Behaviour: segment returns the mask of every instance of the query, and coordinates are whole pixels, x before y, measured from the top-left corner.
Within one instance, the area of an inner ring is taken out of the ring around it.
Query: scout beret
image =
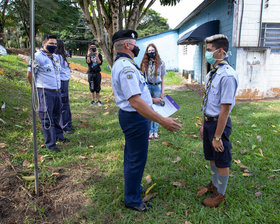
[[[115,43],[117,41],[127,39],[134,39],[136,40],[138,36],[137,32],[133,30],[129,30],[130,29],[126,30],[120,30],[115,33],[112,38],[112,42]]]

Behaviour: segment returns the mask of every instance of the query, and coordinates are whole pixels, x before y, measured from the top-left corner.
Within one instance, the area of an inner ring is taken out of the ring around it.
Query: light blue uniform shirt
[[[53,60],[43,51],[39,50],[41,51],[35,53],[34,68],[35,73],[36,85],[37,88],[56,89],[60,89],[61,85],[60,74],[60,61],[58,55],[54,54],[53,55]],[[28,67],[28,71],[31,72],[31,67]]]
[[[204,113],[208,116],[213,117],[215,117],[219,115],[221,111],[221,104],[229,104],[231,105],[230,110],[231,111],[235,104],[235,95],[237,90],[238,84],[238,78],[236,73],[234,69],[229,65],[224,65],[220,67],[219,67],[215,74],[214,75],[211,85],[209,89],[208,98],[206,106],[206,110]],[[206,81],[205,88],[206,89],[207,82],[209,78],[210,72],[209,72],[206,77]],[[204,111],[204,107],[203,110]]]
[[[68,63],[63,59],[62,55],[58,55],[60,60],[60,64],[61,68],[60,73],[60,79],[63,81],[68,81],[71,77],[70,69]]]
[[[148,74],[148,82],[151,83],[158,83],[162,81],[161,76],[166,74],[166,71],[165,64],[162,60],[161,63],[161,64],[159,68],[158,67],[157,76],[156,78],[154,74],[155,67],[155,63],[154,63],[151,61],[149,61]]]
[[[111,79],[113,91],[115,96],[115,100],[118,107],[123,110],[129,112],[136,111],[130,104],[128,100],[131,97],[139,94],[142,100],[144,100],[151,108],[152,104],[152,99],[146,83],[145,77],[142,74],[132,63],[129,59],[119,58],[114,64],[112,68]]]

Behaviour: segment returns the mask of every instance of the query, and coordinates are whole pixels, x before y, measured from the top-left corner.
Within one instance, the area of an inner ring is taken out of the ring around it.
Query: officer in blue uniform
[[[229,173],[229,168],[231,165],[232,160],[231,151],[232,146],[229,138],[231,133],[232,127],[231,119],[229,115],[235,104],[235,96],[238,85],[238,80],[235,70],[229,65],[226,57],[229,46],[228,38],[224,35],[218,34],[213,36],[206,38],[206,51],[205,56],[207,61],[212,65],[212,69],[207,75],[206,79],[205,92],[202,108],[204,113],[204,117],[203,124],[200,131],[201,138],[203,139],[203,144],[205,159],[210,160],[210,164],[212,172],[212,181],[207,186],[198,188],[203,192],[197,195],[201,195],[208,191],[214,194],[203,200],[203,204],[209,207],[215,207],[225,200],[225,193],[228,181]]]
[[[162,99],[158,98],[152,99],[146,83],[146,79],[136,64],[132,59],[139,54],[139,49],[136,43],[137,33],[132,30],[120,30],[114,34],[112,40],[117,53],[114,64],[112,68],[112,75],[111,80],[117,106],[120,108],[119,113],[119,122],[125,136],[124,161],[125,195],[125,207],[142,212],[151,208],[151,206],[143,202],[141,198],[141,182],[147,158],[148,146],[148,139],[150,127],[150,119],[162,125],[166,129],[172,131],[178,131],[182,126],[176,122],[177,118],[165,118],[154,112],[151,107],[153,103],[160,104]]]
[[[44,36],[43,47],[39,52],[36,52],[35,57],[34,63],[35,71],[35,82],[37,89],[39,100],[39,118],[40,118],[46,145],[48,149],[54,152],[60,152],[56,144],[56,141],[69,141],[63,135],[63,130],[59,124],[61,113],[61,100],[60,89],[61,85],[60,74],[60,64],[59,57],[54,53],[56,49],[57,39],[55,35],[47,34]],[[31,65],[29,64],[27,74],[27,78],[30,84],[32,80],[31,71]]]

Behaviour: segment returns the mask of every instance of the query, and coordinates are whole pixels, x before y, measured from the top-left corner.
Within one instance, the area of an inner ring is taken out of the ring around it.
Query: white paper
[[[155,104],[151,105],[155,112],[159,113],[160,115],[164,117],[168,117],[175,113],[180,107],[178,105],[169,95],[167,95],[161,100],[164,101],[164,105]]]

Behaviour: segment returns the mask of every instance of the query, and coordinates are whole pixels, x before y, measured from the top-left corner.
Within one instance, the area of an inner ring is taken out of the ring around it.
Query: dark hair
[[[155,61],[155,67],[154,76],[157,77],[157,72],[159,68],[161,65],[161,61],[158,51],[156,47],[153,43],[152,43],[148,45],[144,54],[144,56],[141,63],[140,68],[140,69],[143,73],[145,72],[147,76],[148,74],[149,62],[149,58],[147,52],[148,54],[148,49],[151,45],[155,50],[155,54],[156,54],[154,61]]]
[[[55,54],[61,55],[63,58],[67,63],[69,65],[68,61],[67,60],[67,53],[66,55],[64,44],[62,40],[57,40],[57,47],[55,51]]]
[[[50,39],[57,39],[57,36],[52,34],[45,34],[44,37],[43,41],[48,41]]]
[[[224,51],[227,52],[228,52],[229,46],[229,42],[227,38],[218,38],[220,39],[208,40],[206,38],[206,44],[212,44],[216,49],[223,48]]]
[[[95,42],[90,42],[88,46],[89,48],[91,45],[95,45],[96,46]]]

